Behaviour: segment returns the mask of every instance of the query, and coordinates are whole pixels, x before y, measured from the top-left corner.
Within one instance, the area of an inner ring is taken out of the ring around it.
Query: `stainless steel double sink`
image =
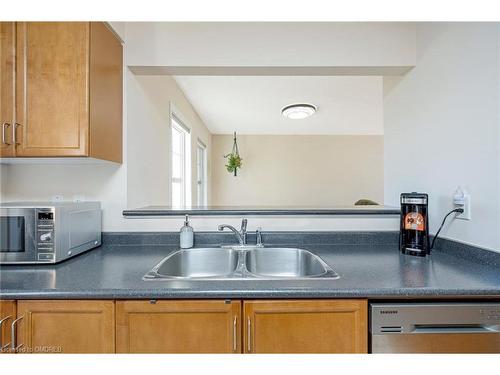
[[[235,246],[233,247],[209,248],[196,248],[176,251],[165,258],[144,276],[144,280],[194,279],[198,280],[211,279],[301,279],[326,278],[336,279],[340,276],[318,256],[304,249],[290,248],[270,248],[246,246]]]

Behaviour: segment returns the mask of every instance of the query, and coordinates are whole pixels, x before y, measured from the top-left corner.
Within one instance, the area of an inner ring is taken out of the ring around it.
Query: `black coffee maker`
[[[400,251],[405,254],[425,257],[430,251],[428,212],[428,195],[424,193],[419,193],[414,192],[410,193],[402,193],[400,197],[401,208],[400,231]]]

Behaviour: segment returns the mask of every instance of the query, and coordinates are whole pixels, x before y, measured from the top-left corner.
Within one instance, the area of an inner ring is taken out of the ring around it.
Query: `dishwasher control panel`
[[[454,331],[473,332],[488,331],[493,332],[500,331],[500,303],[399,303],[395,304],[379,303],[372,303],[370,307],[370,331],[372,335],[381,334],[414,334],[436,332],[449,332]]]
[[[493,320],[500,321],[500,306],[496,306],[498,307],[487,308],[481,309],[480,312],[481,315],[486,317],[487,320]]]

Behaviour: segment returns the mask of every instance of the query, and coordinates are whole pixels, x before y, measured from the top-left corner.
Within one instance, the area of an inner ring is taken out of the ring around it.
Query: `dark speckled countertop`
[[[200,281],[190,280],[144,281],[142,276],[168,254],[178,249],[175,234],[165,241],[159,239],[161,235],[149,234],[149,240],[106,236],[103,246],[56,265],[20,266],[0,266],[0,299],[127,299],[196,298],[359,298],[383,299],[404,298],[445,298],[500,297],[500,254],[483,251],[484,255],[472,254],[470,249],[455,249],[444,243],[441,250],[435,251],[430,257],[420,258],[400,254],[393,234],[383,239],[374,240],[373,236],[335,235],[335,241],[325,237],[310,235],[310,241],[291,235],[280,235],[288,240],[280,246],[298,247],[306,249],[318,255],[340,275],[341,279],[277,280],[220,280]],[[214,246],[214,241],[207,241],[201,247]],[[279,233],[275,239],[279,242]]]

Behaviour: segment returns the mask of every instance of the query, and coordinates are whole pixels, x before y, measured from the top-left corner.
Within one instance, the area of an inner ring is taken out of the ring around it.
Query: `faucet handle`
[[[247,219],[242,219],[241,227],[241,231],[242,233],[246,232],[247,228],[247,223],[248,223]]]
[[[259,226],[256,230],[256,245],[259,246],[263,246],[262,235],[262,228],[260,227]]]

